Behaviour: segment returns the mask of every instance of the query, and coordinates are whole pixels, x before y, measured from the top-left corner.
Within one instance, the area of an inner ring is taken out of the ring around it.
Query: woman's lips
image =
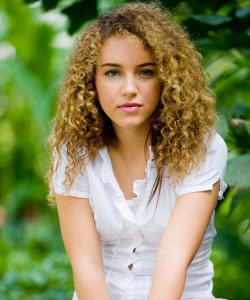
[[[122,110],[126,112],[135,112],[139,110],[141,106],[140,104],[136,103],[126,103],[118,107]]]

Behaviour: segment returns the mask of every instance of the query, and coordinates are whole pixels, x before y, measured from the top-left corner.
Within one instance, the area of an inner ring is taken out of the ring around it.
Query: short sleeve
[[[57,171],[53,174],[50,187],[50,195],[54,197],[55,193],[60,195],[77,197],[82,198],[89,198],[89,186],[86,168],[83,168],[84,170],[76,174],[75,178],[69,191],[67,191],[65,185],[64,187],[63,182],[65,179],[65,172],[66,168],[69,163],[68,159],[67,158],[67,152],[66,147],[64,144],[60,149],[61,156],[61,160],[58,166]],[[54,151],[54,171],[56,165],[59,158],[58,152]]]
[[[223,199],[223,194],[227,187],[223,179],[226,167],[227,161],[227,157],[228,153],[226,144],[222,138],[218,133],[215,133],[211,141],[210,146],[207,152],[205,161],[198,170],[195,170],[184,179],[183,183],[175,187],[177,197],[186,193],[195,192],[201,191],[212,190],[213,184],[220,180],[220,187],[218,195],[218,200]]]

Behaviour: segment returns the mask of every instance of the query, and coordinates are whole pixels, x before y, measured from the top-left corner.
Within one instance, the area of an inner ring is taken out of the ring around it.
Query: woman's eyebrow
[[[107,63],[100,66],[102,67],[106,66],[117,67],[122,67],[121,65],[113,63]],[[155,66],[156,66],[156,63],[149,62],[145,62],[147,63],[144,63],[136,66],[138,67],[142,67],[150,65]]]

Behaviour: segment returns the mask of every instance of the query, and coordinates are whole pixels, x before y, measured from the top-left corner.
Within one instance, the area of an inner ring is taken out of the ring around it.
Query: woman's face
[[[159,102],[161,86],[157,71],[157,67],[150,55],[144,48],[143,43],[136,37],[112,36],[105,41],[101,48],[98,62],[96,68],[96,72],[95,83],[100,104],[103,110],[110,119],[115,130],[119,130],[119,128],[127,129],[136,128],[142,128],[149,129],[149,121]]]

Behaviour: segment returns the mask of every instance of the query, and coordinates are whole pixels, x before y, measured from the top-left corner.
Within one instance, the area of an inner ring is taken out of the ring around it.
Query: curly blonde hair
[[[159,104],[151,119],[151,143],[158,174],[152,191],[151,196],[155,193],[162,181],[164,174],[164,169],[167,165],[169,175],[173,182],[181,182],[194,168],[198,167],[205,158],[208,143],[211,138],[215,125],[216,116],[215,109],[215,97],[212,91],[207,86],[202,68],[203,57],[194,47],[186,31],[172,20],[169,11],[158,2],[136,2],[124,4],[101,16],[88,26],[86,30],[79,35],[74,48],[60,93],[53,131],[48,140],[51,150],[51,163],[47,181],[50,185],[53,173],[57,170],[61,157],[60,148],[62,144],[66,145],[69,164],[66,168],[64,185],[70,188],[76,174],[79,170],[79,166],[86,165],[86,158],[92,161],[100,149],[114,142],[115,136],[110,120],[100,107],[95,86],[95,69],[101,46],[107,38],[115,35],[128,33],[139,38],[145,46],[145,50],[149,51],[158,67],[159,78],[163,82]],[[58,153],[59,159],[55,167],[53,151]],[[47,198],[51,201],[51,196]]]

